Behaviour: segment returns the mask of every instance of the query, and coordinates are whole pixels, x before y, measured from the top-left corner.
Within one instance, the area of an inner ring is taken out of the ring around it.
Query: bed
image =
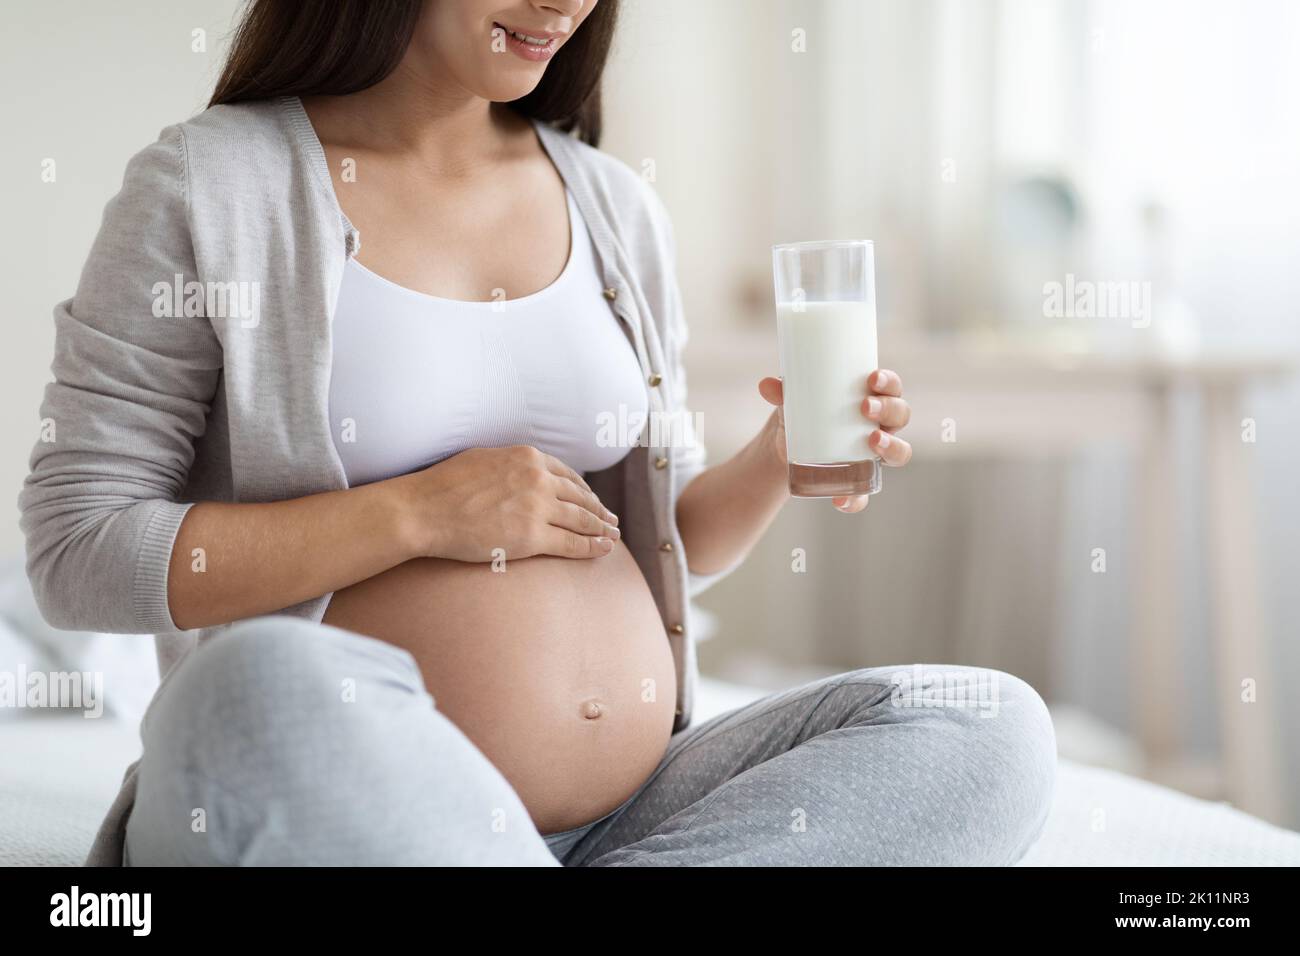
[[[1045,832],[1020,865],[1043,866],[1144,865],[1167,866],[1208,865],[1300,865],[1300,834],[1280,829],[1227,806],[1198,800],[1114,771],[1061,760],[1054,805]],[[103,813],[114,795],[123,769],[140,752],[135,723],[119,718],[84,719],[78,715],[49,714],[0,721],[0,866],[76,865],[82,861]],[[745,689],[705,680],[701,695],[704,712],[715,712],[750,696]]]
[[[140,636],[98,635],[51,631],[38,616],[19,568],[0,569],[0,672],[74,669],[99,672],[113,692],[103,716],[87,719],[80,711],[36,710],[0,707],[0,866],[63,866],[80,864],[126,767],[139,753],[138,721],[151,693],[155,676],[151,638]],[[1151,865],[1155,866],[1300,865],[1300,834],[1279,828],[1225,805],[1199,800],[1116,771],[1061,758],[1054,804],[1045,831],[1020,865],[1035,866]],[[700,720],[755,699],[761,691],[706,678],[702,679],[695,711]],[[1058,721],[1058,741],[1080,736],[1069,719]]]

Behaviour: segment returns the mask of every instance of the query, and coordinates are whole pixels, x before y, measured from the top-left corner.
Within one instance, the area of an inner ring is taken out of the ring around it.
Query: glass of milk
[[[869,240],[803,242],[773,246],[773,260],[790,493],[796,497],[813,498],[873,494],[882,488],[881,464],[865,441],[874,427],[861,413],[868,375],[878,367],[873,247]]]

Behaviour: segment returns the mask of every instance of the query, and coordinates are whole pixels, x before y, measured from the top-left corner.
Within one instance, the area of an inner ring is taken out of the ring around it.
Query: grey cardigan
[[[346,258],[358,252],[360,238],[337,202],[323,149],[298,98],[218,106],[168,129],[129,162],[121,192],[109,203],[73,299],[57,305],[53,377],[41,406],[42,430],[19,501],[30,577],[41,611],[54,627],[155,635],[161,676],[219,628],[178,632],[168,610],[167,573],[175,536],[187,509],[199,501],[262,502],[348,487],[327,419],[332,319]],[[675,277],[673,237],[665,209],[651,188],[628,167],[545,124],[536,124],[540,140],[578,203],[597,251],[607,298],[635,350],[646,381],[651,413],[684,413],[685,379],[680,355],[687,336]],[[593,488],[619,517],[625,540],[652,592],[677,666],[677,729],[690,720],[695,674],[688,597],[716,579],[690,576],[674,518],[677,495],[705,465],[699,440],[668,448],[640,445],[612,469],[586,476]],[[256,317],[231,309],[199,309],[190,317],[157,315],[158,290],[181,278],[211,287],[259,291]],[[88,864],[118,865],[134,793],[134,763],[93,845]],[[280,612],[320,621],[330,596],[324,595]]]

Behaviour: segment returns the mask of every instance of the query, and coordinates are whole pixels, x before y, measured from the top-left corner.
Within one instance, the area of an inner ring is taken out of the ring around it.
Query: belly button
[[[602,710],[598,702],[594,700],[589,700],[582,703],[580,707],[580,711],[583,717],[588,720],[594,720],[599,719],[602,715]]]

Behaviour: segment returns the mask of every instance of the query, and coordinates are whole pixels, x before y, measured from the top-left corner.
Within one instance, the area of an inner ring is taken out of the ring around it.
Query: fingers
[[[554,485],[556,498],[564,502],[570,502],[583,508],[602,521],[611,525],[618,526],[619,518],[601,503],[599,499],[583,481],[580,485],[571,478],[552,471],[556,476]],[[572,472],[574,476],[580,478],[576,472]],[[567,467],[556,461],[562,467]]]
[[[547,455],[548,466],[555,478],[556,505],[549,517],[544,553],[565,557],[580,558],[596,557],[611,552],[614,542],[621,537],[617,516],[604,506],[577,473],[557,459]]]
[[[884,464],[894,467],[906,465],[912,457],[912,448],[908,442],[890,433],[902,428],[909,423],[911,415],[910,405],[901,397],[902,389],[901,379],[895,371],[881,369],[869,375],[869,392],[861,407],[862,414],[869,420],[875,422],[880,427],[868,436],[868,444]]]
[[[836,497],[831,500],[836,509],[847,514],[854,514],[862,511],[869,505],[869,497],[864,495],[859,496],[854,496]]]
[[[603,520],[585,506],[561,500],[556,502],[553,510],[547,519],[551,526],[564,529],[585,536],[602,536],[617,540],[621,537],[621,532],[617,527]]]
[[[773,377],[765,377],[760,381],[758,386],[760,394],[769,404],[780,407],[783,403],[783,383],[781,379]]]
[[[882,429],[899,429],[905,427],[910,420],[911,412],[909,404],[903,398],[870,396],[861,403],[862,414],[868,419],[877,423]]]
[[[589,559],[609,554],[613,550],[614,542],[610,537],[593,537],[580,534],[559,527],[549,526],[543,535],[539,553],[560,557],[575,559]]]
[[[868,394],[874,394],[901,397],[902,393],[902,386],[901,379],[897,373],[887,369],[878,369],[868,377]]]
[[[541,452],[546,469],[553,474],[565,478],[591,493],[591,488],[580,474],[555,457]]]
[[[912,456],[912,449],[909,443],[902,439],[878,429],[872,432],[868,439],[868,445],[887,466],[900,467],[907,464]]]

